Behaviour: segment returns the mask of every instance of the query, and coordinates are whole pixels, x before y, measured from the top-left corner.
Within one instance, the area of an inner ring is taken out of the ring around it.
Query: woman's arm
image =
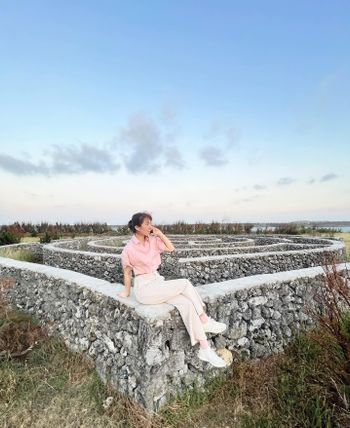
[[[132,269],[130,266],[126,266],[123,270],[124,278],[124,289],[117,295],[120,297],[126,298],[127,297],[130,295],[131,283],[131,275]]]
[[[153,226],[153,231],[152,235],[157,236],[163,241],[167,248],[167,252],[171,252],[175,250],[175,248],[169,239],[169,238],[165,237],[167,236],[157,228]]]

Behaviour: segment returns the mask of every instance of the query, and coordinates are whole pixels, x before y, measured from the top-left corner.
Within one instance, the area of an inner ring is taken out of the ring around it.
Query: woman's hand
[[[170,240],[166,237],[164,233],[160,231],[161,230],[153,226],[153,233],[151,233],[151,236],[158,236],[163,242],[167,248],[168,252],[170,252],[174,251],[175,248],[174,247]]]
[[[162,235],[164,234],[159,230],[161,229],[159,229],[154,226],[152,226],[152,230],[151,235],[160,237]]]
[[[117,294],[117,296],[124,298],[128,297],[130,294],[130,292],[129,291],[124,289],[123,291]]]

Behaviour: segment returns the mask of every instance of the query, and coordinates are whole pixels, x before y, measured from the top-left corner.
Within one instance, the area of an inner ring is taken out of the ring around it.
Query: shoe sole
[[[214,367],[219,368],[223,368],[227,365],[226,364],[222,365],[216,365],[209,361],[210,360],[203,359],[198,357],[199,359],[210,364]]]
[[[227,331],[227,325],[226,327],[222,329],[219,331],[214,331],[206,330],[204,327],[204,331],[207,333],[219,334],[225,331],[226,329]]]
[[[226,367],[226,364],[222,365],[216,365],[214,364],[210,361],[206,359],[202,358],[201,359],[198,355],[198,357],[200,360],[208,363],[215,367],[220,368]]]

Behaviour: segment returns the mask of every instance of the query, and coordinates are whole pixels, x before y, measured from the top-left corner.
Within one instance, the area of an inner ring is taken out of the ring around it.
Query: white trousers
[[[167,280],[157,272],[148,274],[138,275],[134,278],[134,286],[135,296],[138,301],[143,304],[153,304],[168,303],[174,305],[179,311],[190,337],[192,347],[200,340],[207,339],[199,316],[204,312],[203,308],[205,305],[202,299],[196,289],[189,280],[184,278],[172,280]]]

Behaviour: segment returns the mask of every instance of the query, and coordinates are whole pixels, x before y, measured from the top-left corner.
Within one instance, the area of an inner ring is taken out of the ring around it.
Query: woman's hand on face
[[[162,234],[163,233],[159,230],[161,229],[159,229],[154,226],[152,226],[152,230],[151,235],[160,237]]]
[[[128,297],[130,294],[127,290],[123,290],[123,291],[117,294],[117,296],[124,298]]]

